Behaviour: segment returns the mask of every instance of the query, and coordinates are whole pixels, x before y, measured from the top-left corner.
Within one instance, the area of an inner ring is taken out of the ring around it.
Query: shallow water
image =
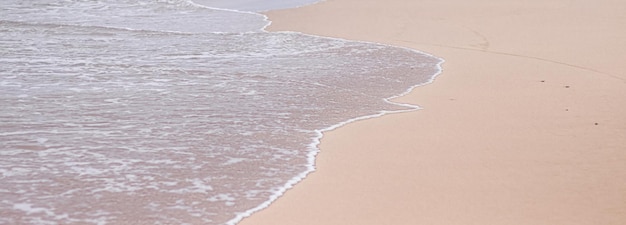
[[[231,224],[276,197],[310,170],[319,131],[354,118],[408,108],[388,103],[385,99],[431,79],[439,70],[440,59],[405,49],[373,44],[309,36],[296,33],[269,33],[261,30],[268,24],[264,16],[255,13],[216,9],[184,0],[154,1],[6,0],[0,3],[0,162],[0,224],[138,223],[143,224]]]

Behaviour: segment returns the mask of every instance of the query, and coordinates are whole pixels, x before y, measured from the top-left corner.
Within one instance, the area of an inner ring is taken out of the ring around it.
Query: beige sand
[[[313,6],[269,13],[273,30],[293,30],[313,34],[385,43],[422,50],[446,59],[443,72],[433,84],[418,88],[410,94],[397,100],[422,105],[423,110],[357,122],[327,133],[323,139],[316,171],[268,208],[243,221],[241,225],[292,225],[443,224],[499,224],[587,224],[591,225],[626,224],[626,1],[544,0],[472,0],[330,0]]]

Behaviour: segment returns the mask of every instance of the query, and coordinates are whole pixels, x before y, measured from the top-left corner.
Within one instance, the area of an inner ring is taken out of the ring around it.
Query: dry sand
[[[624,225],[626,219],[626,1],[546,0],[515,1],[467,0],[330,0],[311,6],[268,13],[274,31],[289,30],[319,35],[377,42],[418,49],[445,58],[444,71],[432,84],[415,89],[412,93],[396,100],[421,105],[423,110],[356,122],[328,133],[322,140],[316,171],[266,209],[242,221],[240,225],[269,225],[426,224],[430,225],[477,224],[555,224]]]

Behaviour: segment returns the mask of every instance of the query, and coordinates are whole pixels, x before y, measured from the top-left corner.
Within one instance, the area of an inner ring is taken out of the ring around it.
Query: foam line
[[[316,170],[315,165],[316,156],[320,152],[319,145],[320,144],[325,132],[331,131],[346,125],[357,121],[375,118],[390,114],[409,112],[421,109],[421,106],[405,103],[392,102],[393,99],[407,95],[414,89],[420,86],[431,84],[435,79],[439,75],[443,72],[442,64],[446,61],[429,53],[409,48],[396,46],[373,42],[349,40],[335,37],[328,37],[306,34],[300,32],[288,31],[282,31],[276,33],[292,33],[322,38],[371,44],[379,45],[403,49],[420,54],[429,56],[437,59],[440,61],[436,64],[437,70],[426,82],[413,85],[401,93],[384,99],[384,101],[390,104],[410,108],[403,110],[384,110],[374,114],[353,118],[344,121],[325,128],[315,130],[316,136],[308,146],[307,163],[307,170],[299,174],[290,180],[282,187],[272,195],[271,195],[269,199],[256,207],[239,214],[233,219],[227,222],[227,225],[235,225],[245,218],[250,216],[255,213],[268,207],[288,190],[292,188],[298,183],[306,178],[308,175]],[[270,32],[265,29],[272,23],[268,19],[269,23],[263,30],[265,32]]]

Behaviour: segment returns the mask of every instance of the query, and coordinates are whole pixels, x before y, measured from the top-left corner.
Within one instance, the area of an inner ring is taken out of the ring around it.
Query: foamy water
[[[233,224],[246,215],[265,206],[311,170],[320,132],[351,120],[379,115],[385,112],[411,109],[415,107],[391,104],[385,99],[401,94],[411,87],[430,81],[439,71],[440,59],[410,50],[374,44],[317,37],[288,32],[270,33],[261,30],[269,23],[262,15],[238,10],[264,10],[310,4],[305,1],[281,4],[257,2],[231,1],[229,6],[199,1],[100,0],[92,1],[68,0],[2,0],[0,8],[0,224]],[[232,7],[223,10],[215,7]]]

